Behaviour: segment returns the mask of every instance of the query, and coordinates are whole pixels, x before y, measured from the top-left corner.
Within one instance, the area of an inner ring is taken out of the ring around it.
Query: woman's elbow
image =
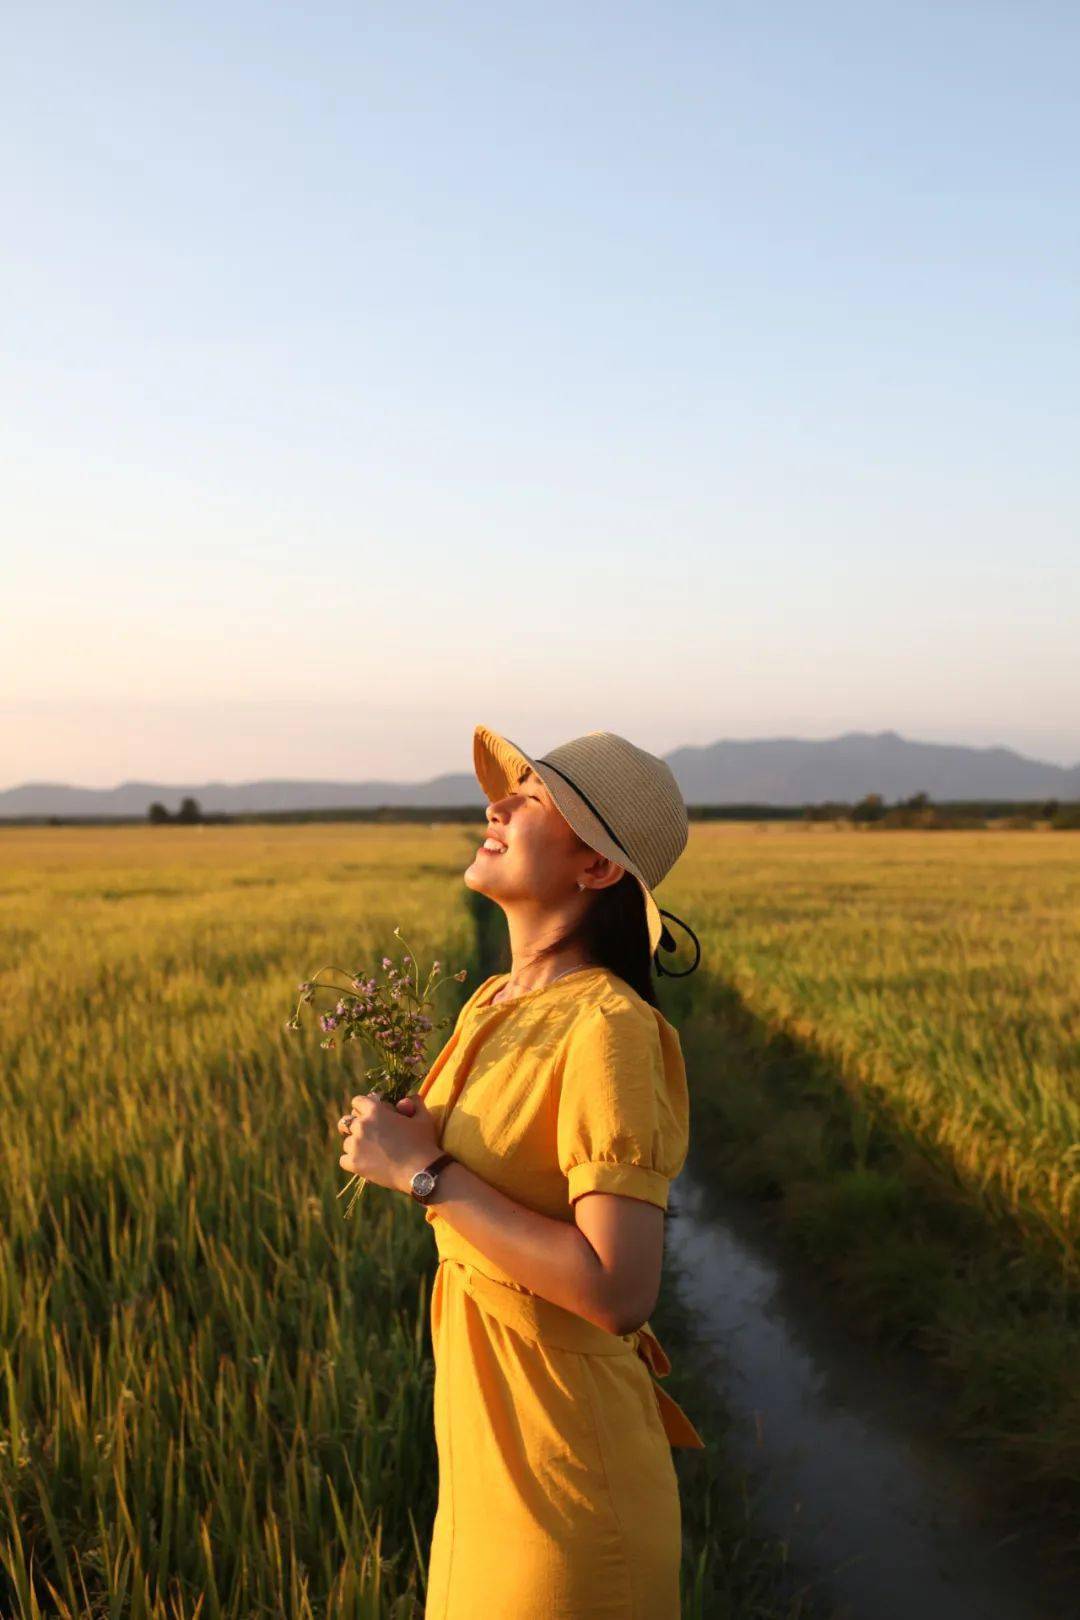
[[[605,1324],[610,1331],[620,1336],[634,1333],[648,1321],[657,1301],[657,1292],[653,1290],[647,1299],[638,1291],[617,1293],[610,1298],[606,1314]]]

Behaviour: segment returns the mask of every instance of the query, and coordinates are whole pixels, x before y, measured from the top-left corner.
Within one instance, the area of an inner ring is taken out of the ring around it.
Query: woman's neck
[[[541,989],[565,975],[593,964],[579,956],[577,959],[561,962],[554,960],[550,963],[531,964],[519,971],[512,969],[508,980],[491,998],[491,1002],[514,999],[531,991]]]

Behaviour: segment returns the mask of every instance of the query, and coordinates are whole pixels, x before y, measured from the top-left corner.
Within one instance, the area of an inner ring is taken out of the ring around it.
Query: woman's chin
[[[463,882],[469,887],[479,892],[485,893],[484,882],[482,877],[478,870],[478,864],[475,859],[463,872]]]

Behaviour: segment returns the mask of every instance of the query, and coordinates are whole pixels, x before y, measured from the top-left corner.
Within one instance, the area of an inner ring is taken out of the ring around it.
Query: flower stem
[[[343,1218],[349,1220],[356,1202],[359,1198],[367,1184],[367,1178],[359,1175],[354,1175],[337,1194],[338,1198],[342,1197],[356,1183],[356,1189],[351,1200],[345,1209]]]

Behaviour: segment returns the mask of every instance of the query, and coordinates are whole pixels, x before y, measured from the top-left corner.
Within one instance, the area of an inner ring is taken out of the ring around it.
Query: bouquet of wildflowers
[[[368,1081],[367,1092],[394,1105],[417,1086],[426,1072],[427,1034],[450,1023],[449,1016],[435,1022],[427,1015],[435,994],[447,980],[438,981],[442,964],[434,960],[421,991],[419,966],[413,953],[407,950],[400,967],[387,955],[380,960],[385,982],[379,983],[376,977],[331,966],[321,968],[313,979],[299,983],[301,994],[293,1017],[285,1021],[285,1029],[298,1030],[301,1005],[312,1002],[317,991],[328,991],[338,998],[333,1010],[319,1015],[319,1025],[327,1037],[319,1043],[324,1048],[359,1040],[371,1047],[382,1061],[361,1071],[361,1082]],[[358,1186],[344,1214],[348,1219],[367,1181],[356,1174],[339,1192],[339,1198],[356,1182]],[[340,974],[348,980],[348,988],[319,981],[322,973]],[[465,968],[450,977],[459,982],[466,978]],[[398,926],[392,932],[406,945]]]

